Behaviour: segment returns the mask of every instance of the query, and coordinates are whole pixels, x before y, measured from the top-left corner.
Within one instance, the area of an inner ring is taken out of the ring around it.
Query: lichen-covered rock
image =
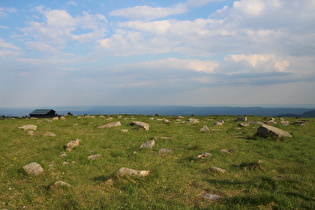
[[[241,117],[237,117],[239,118],[235,119],[235,122],[240,121],[242,121],[246,122],[247,121],[247,117],[245,116]]]
[[[23,168],[25,172],[29,175],[38,175],[44,173],[44,169],[37,163],[35,162],[31,162],[33,163],[30,163],[24,166]]]
[[[129,124],[132,125],[134,125],[139,126],[139,127],[144,129],[145,130],[149,130],[149,124],[142,122],[137,121],[133,121]]]
[[[100,126],[97,127],[99,128],[104,128],[117,127],[121,126],[121,125],[120,121],[116,121],[118,122],[113,122]]]
[[[271,136],[272,137],[292,137],[291,134],[285,131],[284,131],[281,129],[268,125],[264,124],[265,125],[261,125],[257,130],[257,135],[265,137]]]
[[[150,171],[138,170],[127,168],[121,167],[123,168],[121,168],[117,171],[117,175],[120,176],[134,176],[143,177],[149,175]]]

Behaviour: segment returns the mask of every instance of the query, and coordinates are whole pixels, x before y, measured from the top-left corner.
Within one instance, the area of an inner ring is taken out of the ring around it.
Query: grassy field
[[[315,118],[308,119],[305,125],[293,124],[297,119],[285,118],[292,123],[288,126],[279,125],[280,119],[276,117],[277,127],[289,132],[294,137],[277,140],[254,135],[259,125],[251,125],[247,127],[239,127],[235,116],[194,116],[201,122],[193,124],[188,121],[192,116],[185,116],[181,120],[169,116],[159,117],[131,115],[114,116],[87,118],[68,117],[64,120],[48,121],[44,119],[6,119],[0,121],[0,182],[0,209],[315,209]],[[150,175],[145,177],[120,177],[115,174],[122,167],[150,171]],[[27,175],[23,170],[23,166],[32,162],[38,162],[46,171],[39,176]],[[62,157],[60,153],[65,152],[63,146],[73,139],[80,139],[81,143],[78,147],[66,152],[67,156]],[[151,126],[149,131],[142,130],[129,124],[134,120],[146,122]],[[31,123],[38,126],[33,136],[18,128]],[[155,146],[151,149],[140,149],[140,144],[155,138]],[[100,129],[96,127],[119,120],[122,126]],[[71,188],[51,187],[57,181],[63,181],[70,184]],[[210,167],[218,167],[226,170],[226,174],[212,171]],[[248,121],[263,121],[263,117],[248,116]],[[205,159],[200,159],[196,156],[206,152],[213,155]],[[158,154],[161,148],[171,149],[172,153]],[[98,160],[87,159],[92,154],[102,154]],[[219,199],[213,200],[203,195],[219,195]],[[209,126],[210,132],[198,131],[205,125]],[[217,126],[213,123],[224,119],[224,125]],[[44,136],[46,132],[55,133],[55,137]],[[228,149],[234,151],[230,153],[222,152],[221,149]],[[170,124],[158,119],[168,118]],[[125,128],[129,132],[121,132]]]

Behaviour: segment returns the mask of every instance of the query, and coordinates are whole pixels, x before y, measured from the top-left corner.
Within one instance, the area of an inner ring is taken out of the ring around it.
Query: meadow
[[[315,209],[315,118],[305,119],[305,126],[295,122],[304,119],[284,118],[291,123],[286,126],[280,124],[280,119],[276,117],[277,127],[289,132],[294,137],[281,139],[265,138],[255,135],[259,125],[252,124],[247,127],[239,127],[240,122],[235,122],[236,116],[185,116],[181,119],[175,116],[110,115],[87,117],[66,116],[66,120],[28,119],[8,119],[0,120],[0,182],[0,209]],[[117,171],[123,167],[140,170],[149,170],[150,174],[145,177],[128,176],[124,177],[117,176]],[[25,174],[22,167],[32,162],[38,162],[46,172],[37,176]],[[80,139],[80,145],[71,151],[65,151],[64,145],[75,139]],[[28,124],[36,125],[37,129],[33,136],[18,128]],[[135,120],[150,124],[150,130],[144,130],[129,124]],[[119,120],[122,126],[101,129],[96,127]],[[152,139],[156,141],[152,149],[141,149],[140,145]],[[52,187],[56,181],[64,181],[72,187]],[[248,121],[263,121],[265,117],[248,116]],[[211,167],[218,167],[226,170],[225,174],[211,170]],[[211,157],[197,158],[200,153],[212,153]],[[87,157],[94,154],[101,154],[100,158],[94,160]],[[205,124],[210,130],[206,132],[199,131]],[[158,153],[162,148],[170,149],[172,152]],[[199,123],[188,122],[189,118],[199,119]],[[224,119],[224,124],[220,126],[213,123]],[[56,134],[56,136],[44,136],[48,132]]]

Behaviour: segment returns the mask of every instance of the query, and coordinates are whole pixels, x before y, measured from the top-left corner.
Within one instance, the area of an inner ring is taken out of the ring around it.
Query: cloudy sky
[[[79,0],[71,1],[53,0],[49,1],[33,0],[24,1],[0,0],[0,107],[83,105],[187,105],[206,106],[225,105],[258,106],[279,105],[301,106],[306,104],[315,105],[315,0],[158,0]]]

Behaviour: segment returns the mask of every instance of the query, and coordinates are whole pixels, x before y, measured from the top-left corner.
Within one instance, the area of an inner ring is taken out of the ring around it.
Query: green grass
[[[168,125],[156,119],[164,117],[155,117],[152,121],[150,116],[137,116],[124,116],[119,120],[116,115],[109,122],[106,118],[87,118],[67,117],[67,120],[47,122],[42,119],[6,119],[0,121],[0,182],[0,209],[315,209],[315,154],[315,119],[309,119],[305,126],[296,125],[282,126],[280,124],[274,125],[293,134],[293,138],[281,139],[267,139],[255,135],[258,125],[252,125],[242,128],[238,126],[239,122],[234,122],[235,116],[194,116],[201,121],[197,124],[192,124],[187,121],[192,116],[185,116],[182,123],[178,123],[175,117],[165,117],[172,121]],[[122,167],[152,171],[149,176],[140,178],[132,177],[116,177],[115,172]],[[45,169],[45,173],[38,176],[25,175],[21,167],[32,162],[37,162]],[[64,144],[77,138],[81,140],[80,146],[67,153],[67,157],[60,157]],[[140,130],[130,125],[132,118],[149,123],[150,131]],[[39,126],[33,137],[17,127],[27,124],[33,124]],[[141,144],[154,138],[156,143],[152,150],[140,149]],[[59,180],[69,183],[72,187],[68,189],[50,187]],[[123,126],[103,129],[97,127],[115,121],[120,121]],[[220,199],[213,201],[200,197],[204,192],[219,195]],[[228,170],[223,175],[209,170],[213,166]],[[204,152],[212,153],[212,157],[198,160],[197,155]],[[167,148],[173,151],[169,154],[157,154],[160,148]],[[86,157],[93,154],[103,154],[98,160],[90,160]],[[248,121],[262,121],[263,117],[250,116]],[[218,120],[225,120],[224,126],[216,126],[212,123]],[[198,131],[206,124],[211,131],[204,133]],[[233,149],[233,154],[221,153],[220,149]],[[45,137],[44,132],[54,132],[57,137]],[[121,129],[128,129],[127,133],[121,132]],[[294,122],[293,118],[285,119]],[[160,137],[171,137],[166,139]]]

